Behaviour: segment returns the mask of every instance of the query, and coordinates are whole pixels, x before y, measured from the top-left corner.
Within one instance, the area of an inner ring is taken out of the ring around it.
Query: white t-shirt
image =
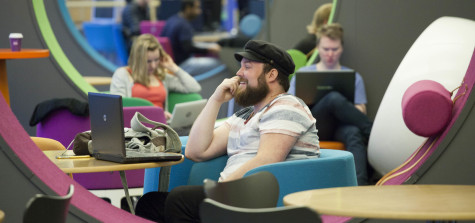
[[[256,156],[259,146],[261,134],[276,133],[297,137],[297,141],[286,158],[288,160],[315,158],[319,157],[319,142],[315,125],[316,121],[308,108],[303,101],[294,96],[287,94],[281,94],[254,115],[246,122],[253,112],[253,107],[247,107],[237,112],[224,123],[230,127],[227,149],[228,159],[226,166],[220,176],[220,180],[223,180],[249,160]]]

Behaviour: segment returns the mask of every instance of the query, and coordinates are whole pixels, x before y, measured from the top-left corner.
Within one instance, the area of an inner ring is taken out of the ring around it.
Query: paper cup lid
[[[9,38],[23,38],[23,37],[22,33],[10,33]]]

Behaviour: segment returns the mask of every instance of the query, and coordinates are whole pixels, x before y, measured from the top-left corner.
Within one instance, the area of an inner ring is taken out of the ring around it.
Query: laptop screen
[[[91,129],[92,145],[94,154],[111,155],[119,157],[125,157],[124,127],[123,120],[122,99],[120,95],[105,94],[88,92],[88,97]]]
[[[315,105],[320,100],[328,93],[332,91],[337,91],[347,98],[349,102],[354,102],[355,80],[355,70],[340,70],[336,71],[332,70],[333,71],[299,71],[296,73],[295,92],[295,96],[300,97],[308,106]]]

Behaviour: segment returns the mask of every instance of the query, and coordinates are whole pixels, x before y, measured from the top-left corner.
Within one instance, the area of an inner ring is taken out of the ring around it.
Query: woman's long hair
[[[145,86],[149,86],[150,82],[150,78],[148,72],[147,53],[158,49],[160,58],[160,61],[169,56],[163,49],[156,37],[150,34],[142,34],[134,41],[132,47],[130,55],[128,60],[129,66],[132,72],[132,77],[135,83],[139,83]],[[166,70],[160,64],[153,74],[160,80],[164,80],[166,74]]]
[[[316,34],[319,28],[323,25],[327,23],[332,9],[332,3],[328,3],[321,5],[314,13],[313,20],[312,18],[311,24],[307,25],[307,30],[309,34]]]

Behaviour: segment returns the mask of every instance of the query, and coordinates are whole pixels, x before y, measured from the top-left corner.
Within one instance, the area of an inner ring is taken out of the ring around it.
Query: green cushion
[[[122,97],[123,107],[127,107],[144,106],[154,106],[153,103],[145,99],[132,97]]]
[[[297,70],[306,65],[307,59],[305,54],[298,50],[294,49],[289,49],[287,51],[293,60],[295,65],[295,72],[288,76],[290,81]]]
[[[168,99],[168,111],[171,112],[172,112],[175,106],[175,104],[180,103],[192,101],[201,100],[202,98],[202,96],[200,94],[196,93],[183,93],[169,92]]]

